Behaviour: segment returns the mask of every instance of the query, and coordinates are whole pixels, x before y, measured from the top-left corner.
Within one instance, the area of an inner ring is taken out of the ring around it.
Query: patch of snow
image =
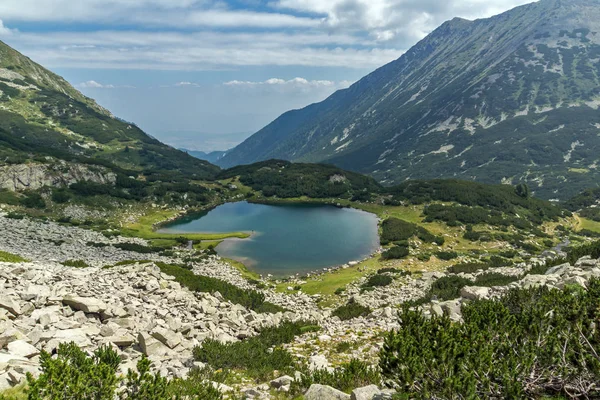
[[[352,140],[349,141],[344,144],[340,146],[335,149],[335,152],[339,152],[344,149],[348,147],[352,142]]]
[[[582,147],[584,144],[578,141],[571,143],[571,148],[564,157],[564,162],[570,162],[571,158],[572,158],[572,154],[576,149],[578,147]]]

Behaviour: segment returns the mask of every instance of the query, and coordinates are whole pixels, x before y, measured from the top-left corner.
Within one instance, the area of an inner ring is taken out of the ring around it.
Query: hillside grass
[[[11,263],[27,262],[28,260],[18,255],[17,255],[3,251],[0,251],[0,262],[13,262]]]
[[[172,219],[178,215],[177,211],[173,210],[154,210],[137,219],[137,221],[125,224],[120,230],[121,234],[125,236],[134,237],[150,240],[173,240],[179,237],[184,237],[189,240],[197,241],[210,240],[222,240],[228,238],[246,238],[251,237],[249,233],[242,232],[220,233],[160,233],[155,230],[156,225]]]

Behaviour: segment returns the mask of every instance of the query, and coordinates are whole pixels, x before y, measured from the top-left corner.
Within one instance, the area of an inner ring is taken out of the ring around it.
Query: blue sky
[[[79,89],[118,116],[137,123],[149,133],[173,146],[204,150],[227,149],[262,127],[285,111],[322,100],[336,90],[346,87],[378,67],[399,57],[410,47],[446,20],[458,16],[471,19],[488,17],[532,0],[88,0],[0,0],[0,39],[38,62],[63,76]]]

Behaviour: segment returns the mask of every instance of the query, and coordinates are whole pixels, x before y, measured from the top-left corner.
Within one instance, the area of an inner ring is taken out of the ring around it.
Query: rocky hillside
[[[371,174],[383,183],[397,183],[407,179],[449,177],[478,180],[490,183],[526,181],[539,197],[565,199],[594,184],[598,178],[597,160],[600,143],[599,91],[600,45],[600,7],[595,0],[542,0],[491,18],[472,21],[457,18],[445,23],[395,61],[370,74],[347,89],[335,93],[324,102],[286,113],[227,154],[218,164],[226,167],[273,158],[307,162],[329,162],[346,169]]]
[[[115,171],[130,175],[171,173],[184,174],[191,178],[202,179],[212,178],[217,172],[218,168],[204,161],[199,160],[164,144],[146,134],[134,124],[122,121],[79,92],[62,78],[47,70],[0,41],[0,164],[22,164],[34,161],[52,164],[59,160],[94,166],[100,165]]]

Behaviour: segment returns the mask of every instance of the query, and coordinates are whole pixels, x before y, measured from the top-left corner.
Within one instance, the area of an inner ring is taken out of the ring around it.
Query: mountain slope
[[[136,126],[116,118],[92,100],[84,96],[63,79],[27,58],[0,41],[0,164],[21,164],[33,161],[49,163],[59,160],[104,166],[118,171],[147,175],[184,174],[192,178],[205,179],[214,177],[219,170],[216,166],[194,158],[180,151],[170,147],[149,136]]]
[[[324,102],[286,113],[227,154],[218,164],[226,167],[273,158],[304,162],[329,162],[346,169],[371,174],[385,184],[397,183],[409,178],[422,179],[455,177],[493,183],[527,181],[538,196],[563,199],[593,185],[599,177],[597,165],[600,143],[600,5],[595,0],[542,0],[488,19],[472,21],[456,19],[445,23],[397,60],[379,69],[345,90],[337,92]]]

